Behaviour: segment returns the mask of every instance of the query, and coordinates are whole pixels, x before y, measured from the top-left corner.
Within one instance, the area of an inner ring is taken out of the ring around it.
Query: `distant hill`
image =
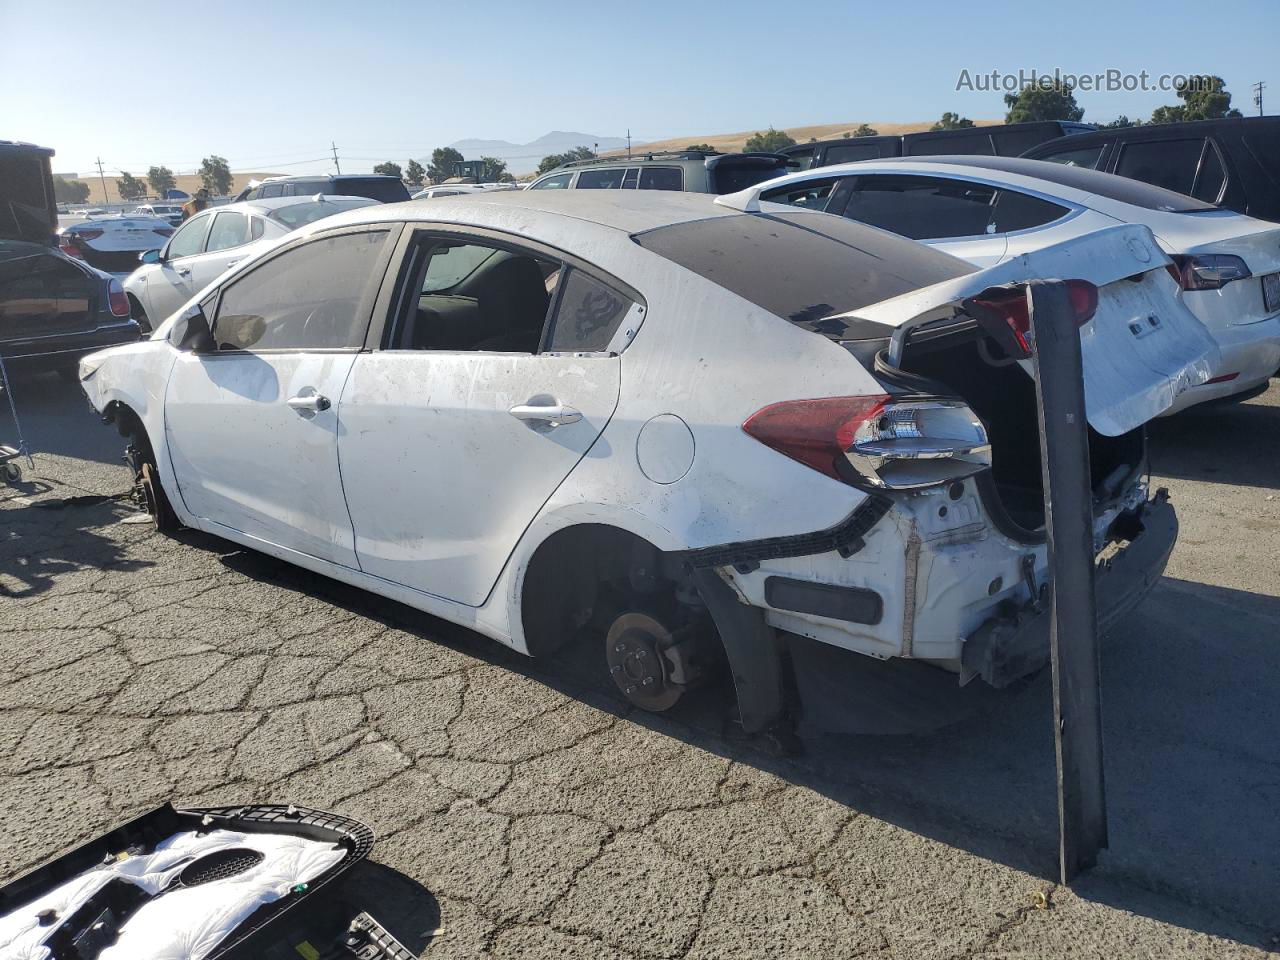
[[[102,182],[95,171],[92,175],[81,175],[75,178],[84,182],[90,187],[90,196],[86,203],[100,205],[105,202],[112,204],[127,203],[120,198],[116,186],[118,177],[110,175],[105,176],[108,196],[104,202]],[[237,170],[233,175],[233,186],[229,194],[233,196],[246,186],[250,180],[259,180],[280,174],[258,171],[242,172]],[[202,184],[199,174],[176,174],[176,188],[193,195]],[[145,170],[139,170],[133,175],[145,180]]]
[[[600,136],[593,134],[568,131],[552,131],[528,143],[521,144],[508,141],[473,138],[460,140],[449,145],[462,153],[465,159],[478,159],[484,155],[506,160],[513,172],[525,172],[535,169],[542,158],[548,155],[562,153],[579,146],[595,148],[601,153],[626,148],[627,142],[625,138]],[[423,157],[418,160],[426,165],[430,157]]]

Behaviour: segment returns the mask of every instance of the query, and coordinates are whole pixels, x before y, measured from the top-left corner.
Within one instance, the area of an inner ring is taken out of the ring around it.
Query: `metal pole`
[[[333,155],[336,171],[338,175],[341,175],[341,171],[335,142],[331,140],[331,148]]]
[[[103,164],[99,156],[96,162],[99,171],[101,184],[104,196],[104,206],[110,203],[108,196],[104,173],[103,170]]]
[[[1059,281],[1032,281],[1028,286],[1027,295],[1035,344],[1036,385],[1051,593],[1050,634],[1059,817],[1059,867],[1063,885],[1097,862],[1098,852],[1108,845],[1100,693],[1100,671],[1094,579],[1093,522],[1089,456],[1080,335],[1066,285]]]

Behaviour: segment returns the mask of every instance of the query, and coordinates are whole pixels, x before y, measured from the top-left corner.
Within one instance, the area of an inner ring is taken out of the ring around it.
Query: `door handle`
[[[289,398],[286,402],[289,407],[300,413],[308,413],[315,414],[329,409],[331,404],[328,398],[317,394],[304,396],[300,395]]]
[[[582,415],[578,410],[566,405],[555,403],[544,405],[527,404],[514,406],[508,411],[514,418],[530,423],[543,424],[550,428],[582,421]]]
[[[177,272],[180,276],[186,277],[190,276],[191,272],[190,268],[183,267],[178,269]]]

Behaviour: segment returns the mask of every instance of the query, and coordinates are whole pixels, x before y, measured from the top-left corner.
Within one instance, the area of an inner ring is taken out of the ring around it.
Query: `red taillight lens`
[[[101,229],[86,229],[76,231],[74,235],[75,239],[81,241],[87,241],[95,239],[103,235],[105,231]]]
[[[82,251],[78,248],[70,238],[66,236],[59,237],[59,249],[64,253],[72,257],[83,259]]]
[[[108,298],[110,311],[115,317],[128,317],[130,313],[130,307],[128,299],[118,279],[112,279],[109,283],[109,294]]]
[[[1025,287],[1021,285],[992,288],[973,298],[973,302],[999,313],[1009,326],[1020,348],[1029,356],[1033,351],[1030,317]],[[1095,316],[1098,304],[1098,288],[1086,280],[1073,279],[1064,281],[1078,326],[1083,326]]]
[[[836,479],[842,479],[837,467],[852,445],[857,428],[868,420],[878,416],[890,398],[886,395],[823,398],[775,403],[753,414],[743,425],[744,432],[786,456]]]
[[[1171,255],[1172,264],[1166,268],[1183,290],[1208,290],[1219,289],[1229,282],[1253,276],[1242,258],[1232,255],[1212,254],[1195,256]]]

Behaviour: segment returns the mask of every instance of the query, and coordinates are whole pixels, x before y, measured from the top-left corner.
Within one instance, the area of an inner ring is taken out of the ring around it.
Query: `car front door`
[[[245,256],[243,246],[262,236],[263,230],[262,220],[239,211],[219,211],[215,215],[204,246],[204,252],[191,258],[187,263],[193,292],[201,290]]]
[[[195,294],[200,287],[193,284],[191,263],[203,250],[213,217],[213,211],[207,211],[194,216],[179,228],[163,249],[160,261],[153,270],[146,271],[146,296],[148,317],[153,329]]]
[[[217,293],[212,322],[216,350],[182,353],[172,369],[165,396],[166,437],[183,505],[217,532],[224,528],[299,553],[355,568],[356,564],[351,524],[344,501],[338,462],[338,399],[366,333],[372,305],[397,232],[384,225],[321,235],[287,247],[231,281]]]
[[[339,449],[344,483],[361,569],[394,582],[473,607],[483,604],[521,535],[554,491],[595,442],[616,408],[621,379],[615,339],[639,321],[639,295],[586,265],[506,236],[419,231],[405,238],[401,288],[385,309],[386,333],[375,350],[358,355],[341,399]]]

